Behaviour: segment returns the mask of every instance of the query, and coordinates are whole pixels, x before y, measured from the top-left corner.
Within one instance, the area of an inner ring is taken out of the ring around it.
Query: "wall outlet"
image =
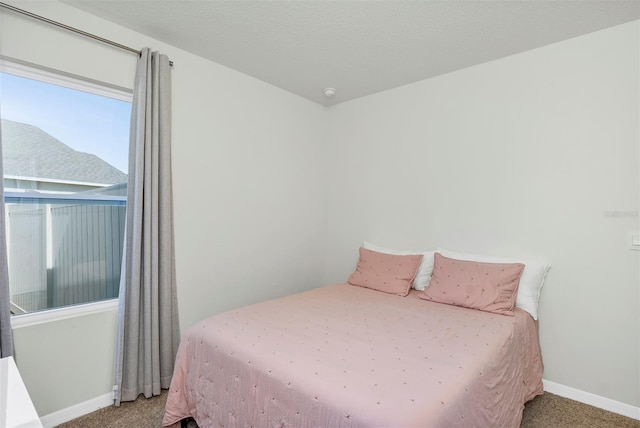
[[[632,250],[640,251],[640,231],[630,231],[628,234],[628,241],[627,239],[628,247],[631,251]]]

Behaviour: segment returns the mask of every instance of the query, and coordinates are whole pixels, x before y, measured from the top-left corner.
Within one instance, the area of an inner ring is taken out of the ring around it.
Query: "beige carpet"
[[[548,393],[545,393],[526,404],[521,428],[585,428],[589,427],[606,428],[640,428],[640,421],[629,418]],[[164,392],[161,396],[148,399],[140,398],[134,402],[122,403],[121,407],[108,407],[61,425],[62,428],[125,428],[160,428],[167,394]]]

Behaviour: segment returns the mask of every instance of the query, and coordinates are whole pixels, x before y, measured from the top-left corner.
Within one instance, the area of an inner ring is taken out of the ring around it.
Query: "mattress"
[[[537,323],[524,311],[516,309],[513,317],[426,301],[418,298],[415,290],[405,298],[346,284],[335,284],[222,313],[195,324],[184,335],[177,355],[175,369],[168,395],[163,424],[169,426],[192,416],[200,427],[363,427],[470,426],[519,427],[525,402],[542,393],[542,368]]]

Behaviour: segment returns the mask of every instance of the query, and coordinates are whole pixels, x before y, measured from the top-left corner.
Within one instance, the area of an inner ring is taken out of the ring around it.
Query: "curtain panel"
[[[179,325],[175,273],[171,168],[171,100],[170,67],[168,57],[144,48],[138,61],[134,89],[131,122],[125,241],[119,299],[115,381],[115,404],[134,400],[141,394],[148,398],[169,387],[179,340]]]
[[[3,186],[0,186],[0,357],[4,357],[13,356],[13,334],[11,326],[11,315],[10,296],[6,239],[5,216],[4,193]],[[4,177],[1,157],[2,151],[2,133],[0,128],[0,177]]]

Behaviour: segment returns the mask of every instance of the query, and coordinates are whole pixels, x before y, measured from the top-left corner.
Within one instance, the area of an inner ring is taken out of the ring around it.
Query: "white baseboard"
[[[640,420],[640,408],[597,395],[543,379],[544,390],[550,393],[554,394],[622,415],[633,419]],[[42,417],[41,422],[45,428],[50,428],[105,407],[114,404],[111,392],[103,395]]]
[[[42,424],[44,428],[51,428],[102,408],[112,405],[114,402],[111,392],[94,398],[44,416],[40,418]]]
[[[550,393],[554,394],[577,401],[634,419],[640,420],[640,408],[591,393],[546,380],[543,379],[544,390]]]

